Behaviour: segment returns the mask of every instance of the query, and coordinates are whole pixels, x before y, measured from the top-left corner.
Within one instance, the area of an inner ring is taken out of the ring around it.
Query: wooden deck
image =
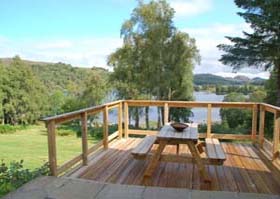
[[[207,170],[212,180],[212,187],[205,187],[201,186],[196,164],[161,163],[153,177],[152,186],[176,188],[199,189],[208,190],[241,192],[260,193],[264,193],[280,195],[280,175],[279,170],[270,163],[266,161],[259,151],[251,144],[223,142],[222,146],[227,156],[227,160],[225,161],[223,166],[207,166]],[[147,165],[147,161],[135,160],[131,154],[131,150],[140,142],[141,138],[129,138],[114,141],[109,145],[109,149],[100,151],[89,157],[88,166],[83,167],[70,175],[71,177],[75,177],[103,182],[133,185],[141,185],[142,176]],[[164,152],[169,153],[176,153],[176,146],[168,146]],[[180,153],[188,153],[187,148],[181,144],[180,149]]]

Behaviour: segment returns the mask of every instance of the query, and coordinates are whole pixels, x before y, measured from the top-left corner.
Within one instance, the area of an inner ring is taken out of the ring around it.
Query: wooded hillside
[[[108,76],[108,71],[98,68],[82,68],[74,67],[68,64],[60,63],[55,63],[37,62],[21,60],[18,56],[12,59],[0,59],[1,82],[0,87],[0,119],[1,123],[18,124],[34,123],[39,118],[49,115],[53,115],[95,105],[100,104],[107,94],[110,88],[107,84]]]
[[[208,74],[195,74],[194,77],[194,84],[197,85],[238,85],[250,84],[255,85],[264,85],[266,81],[266,80],[261,78],[257,78],[249,79],[248,77],[244,76],[237,76],[233,78],[217,76],[218,75]]]

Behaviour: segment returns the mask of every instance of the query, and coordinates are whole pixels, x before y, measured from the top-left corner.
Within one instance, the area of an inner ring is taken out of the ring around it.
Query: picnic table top
[[[195,123],[188,123],[189,127],[188,127],[181,132],[176,131],[170,124],[167,124],[163,126],[157,135],[157,139],[164,139],[173,140],[171,139],[178,140],[190,140],[197,141],[199,136],[198,131],[197,124]]]

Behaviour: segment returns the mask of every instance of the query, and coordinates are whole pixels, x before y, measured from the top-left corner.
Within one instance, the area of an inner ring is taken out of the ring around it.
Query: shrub
[[[44,175],[48,175],[49,173],[49,168],[47,164],[46,164],[41,167],[34,170],[24,169],[23,164],[23,160],[22,160],[18,162],[13,161],[8,165],[2,161],[0,165],[0,197],[7,193],[16,189],[27,182],[39,176]]]
[[[71,124],[65,125],[66,124],[59,126],[57,129],[57,135],[61,136],[65,136],[74,135],[76,134],[77,137],[81,137],[81,126],[78,124]],[[92,138],[101,139],[103,138],[103,127],[102,125],[98,127],[88,127],[88,133]],[[112,124],[110,125],[109,126],[109,135],[113,133],[118,130],[118,125],[116,124]]]
[[[25,129],[29,126],[21,125],[14,126],[12,125],[0,125],[0,134],[9,134],[17,132],[16,131]]]
[[[77,137],[79,137],[78,134],[81,134],[79,133],[80,129],[81,128],[76,128],[80,126],[76,125],[72,125],[72,124],[70,125],[62,125],[57,128],[57,135],[60,136],[64,136],[77,135]]]
[[[223,123],[217,122],[213,122],[211,126],[211,130],[213,133],[222,134],[229,134],[227,133],[234,134],[251,134],[250,129],[249,129],[245,126],[237,126],[234,128],[230,128],[226,121],[221,122]],[[199,123],[198,128],[199,133],[205,133],[207,130],[207,124],[200,124]]]
[[[58,129],[57,134],[59,136],[66,136],[73,135],[73,131],[70,130]]]
[[[88,130],[89,134],[92,138],[101,139],[103,138],[103,126],[99,127],[90,127]],[[118,130],[118,125],[116,124],[111,124],[113,125],[109,125],[108,130],[109,135],[113,133]]]

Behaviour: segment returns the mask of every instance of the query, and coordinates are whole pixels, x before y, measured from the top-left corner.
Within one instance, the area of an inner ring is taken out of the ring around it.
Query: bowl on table
[[[187,124],[178,122],[175,122],[170,124],[176,131],[181,132],[185,130],[183,129],[185,129],[189,126]]]

